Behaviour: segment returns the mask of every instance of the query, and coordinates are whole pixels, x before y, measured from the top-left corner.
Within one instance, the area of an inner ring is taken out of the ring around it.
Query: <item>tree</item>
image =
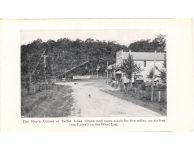
[[[130,49],[135,52],[150,52],[154,51],[153,47],[151,47],[151,40],[149,39],[147,40],[143,40],[137,41],[133,43],[130,44],[129,49]]]
[[[129,45],[129,49],[130,49],[135,52],[153,52],[155,51],[160,52],[164,52],[166,49],[166,36],[161,34],[159,35],[153,40],[147,39],[134,42]]]
[[[158,68],[156,69],[160,72],[159,76],[160,78],[163,82],[164,83],[166,84],[167,77],[166,70],[167,65],[166,58],[166,54],[164,55],[164,59],[163,68],[162,69],[158,69]]]
[[[130,79],[131,82],[132,80],[133,74],[134,76],[142,71],[141,66],[139,66],[136,64],[135,63],[133,59],[132,55],[129,55],[127,59],[125,60],[124,61],[121,67],[120,68],[126,75],[128,79]]]
[[[167,50],[166,49],[166,39],[165,35],[159,34],[161,35],[158,35],[151,43],[151,45],[154,49],[155,47],[155,50],[159,52]]]
[[[61,38],[55,41],[53,40],[48,40],[47,42],[43,42],[40,38],[26,45],[21,45],[21,76],[23,80],[29,73],[34,72],[32,79],[34,81],[39,81],[43,80],[44,74],[44,69],[43,60],[41,56],[45,49],[46,50],[47,60],[46,58],[47,66],[45,69],[46,75],[48,79],[50,76],[57,77],[61,75],[66,71],[71,69],[84,62],[88,60],[90,62],[87,70],[83,69],[80,70],[80,74],[89,73],[87,72],[94,73],[96,70],[96,66],[99,65],[101,66],[100,72],[104,72],[107,66],[107,60],[111,64],[115,63],[116,51],[122,49],[127,49],[126,45],[121,45],[118,43],[111,41],[100,41],[91,39],[87,39],[83,41],[79,39],[73,40],[66,38]]]
[[[147,77],[150,79],[152,79],[154,74],[154,69],[152,68],[149,73]]]
[[[161,69],[163,70],[158,70],[160,71],[160,75],[159,76],[164,83],[166,84],[167,75],[166,74],[166,69]]]

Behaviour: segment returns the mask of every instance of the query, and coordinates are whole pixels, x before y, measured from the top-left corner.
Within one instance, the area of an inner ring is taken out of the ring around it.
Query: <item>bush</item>
[[[146,86],[145,83],[142,83],[140,89],[142,90],[146,90]]]
[[[166,90],[167,87],[166,84],[161,84],[163,85],[158,85],[158,89],[162,90]]]
[[[119,83],[120,89],[122,91],[124,91],[125,87],[123,83]]]

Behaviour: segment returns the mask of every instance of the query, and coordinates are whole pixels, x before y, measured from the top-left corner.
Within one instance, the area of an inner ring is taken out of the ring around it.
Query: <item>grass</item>
[[[73,103],[73,97],[71,96],[72,90],[70,86],[58,85],[54,85],[53,88],[47,90],[43,90],[34,94],[28,95],[22,95],[21,100],[21,116],[24,117],[66,117],[70,115],[73,108],[72,109]]]
[[[147,108],[160,114],[164,116],[168,115],[167,114],[167,111],[163,104],[160,103],[155,101],[152,101],[144,99],[140,99],[134,96],[134,94],[130,93],[130,90],[128,93],[124,94],[125,93],[118,90],[117,91],[105,90],[101,90],[104,92],[110,94],[119,98],[125,100],[129,101],[137,105]]]

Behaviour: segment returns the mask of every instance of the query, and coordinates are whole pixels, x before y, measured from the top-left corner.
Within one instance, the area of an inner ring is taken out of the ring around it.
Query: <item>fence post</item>
[[[158,91],[158,100],[160,103],[161,95],[161,91]]]

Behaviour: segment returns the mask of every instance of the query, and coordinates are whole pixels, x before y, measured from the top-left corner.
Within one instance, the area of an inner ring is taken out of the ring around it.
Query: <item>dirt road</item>
[[[66,83],[62,82],[57,84],[63,84],[72,86],[73,91],[74,103],[70,118],[71,117],[148,117],[161,116],[161,115],[157,113],[143,107],[134,104],[128,101],[119,98],[104,92],[102,91],[107,90],[114,91],[118,89],[113,88],[106,84],[104,80],[90,80],[92,81],[71,82]]]

